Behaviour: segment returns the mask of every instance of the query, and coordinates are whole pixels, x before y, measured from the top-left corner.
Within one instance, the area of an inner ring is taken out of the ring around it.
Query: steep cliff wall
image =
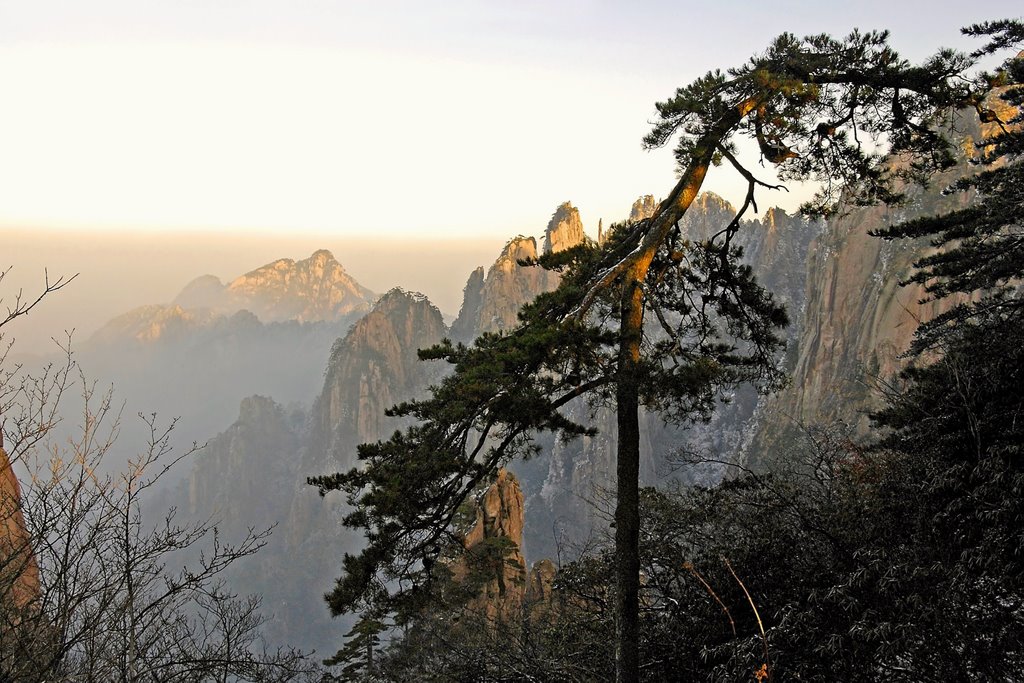
[[[255,556],[233,566],[229,579],[234,590],[262,595],[264,612],[274,615],[265,628],[265,634],[272,643],[302,642],[305,647],[331,647],[336,628],[320,609],[305,617],[297,608],[310,607],[314,601],[308,594],[307,582],[312,580],[306,562],[289,556],[287,539],[280,525],[286,517],[299,481],[305,480],[301,464],[301,443],[306,415],[298,408],[286,409],[266,396],[252,396],[241,400],[237,419],[228,429],[211,439],[197,455],[187,483],[187,512],[195,519],[216,519],[221,539],[228,544],[245,535],[248,529],[275,528],[265,548]]]
[[[494,482],[475,502],[475,522],[463,538],[466,553],[458,558],[451,568],[456,581],[464,582],[471,581],[478,595],[466,605],[470,611],[483,616],[491,623],[500,618],[508,619],[514,617],[523,605],[528,584],[525,560],[521,552],[524,517],[524,500],[517,478],[506,470],[500,470]]]
[[[565,202],[558,207],[550,220],[545,231],[543,253],[558,253],[584,242],[586,238],[578,209],[569,202]]]
[[[908,348],[918,325],[949,309],[960,300],[953,298],[938,302],[928,300],[921,285],[900,286],[911,272],[913,262],[932,248],[926,241],[887,242],[869,235],[869,231],[920,216],[938,214],[961,208],[973,198],[963,194],[944,195],[941,190],[955,179],[975,170],[966,160],[976,138],[996,132],[991,125],[981,126],[973,116],[961,116],[956,121],[962,132],[962,152],[959,165],[933,180],[927,188],[910,188],[908,206],[894,209],[880,206],[848,209],[822,229],[809,248],[803,273],[807,295],[792,359],[793,380],[788,388],[764,402],[756,432],[742,457],[750,464],[759,465],[774,452],[791,443],[803,425],[826,425],[839,422],[851,426],[856,434],[865,435],[868,427],[867,413],[880,405],[879,388],[907,362],[901,356]]]
[[[535,238],[520,235],[510,240],[485,275],[482,266],[472,273],[465,287],[463,303],[458,316],[451,329],[452,339],[467,343],[482,333],[510,329],[518,324],[518,311],[539,294],[554,289],[559,283],[559,275],[536,266],[522,266],[519,262],[534,260],[539,256]],[[544,253],[556,253],[572,247],[587,240],[578,210],[569,202],[565,202],[556,209],[544,231]]]
[[[484,332],[493,332],[514,327],[518,322],[517,313],[523,305],[535,298],[537,294],[554,288],[558,281],[556,274],[536,266],[523,266],[518,262],[536,259],[538,255],[536,240],[531,237],[517,236],[508,242],[481,282],[475,271],[466,286],[464,302],[453,328],[453,334],[459,341],[469,341]],[[566,242],[559,240],[560,246]]]
[[[484,268],[480,265],[470,275],[463,290],[463,302],[458,315],[450,329],[451,338],[455,341],[466,343],[470,342],[475,337],[480,318],[486,280]]]
[[[370,313],[357,322],[345,337],[337,342],[331,352],[322,390],[311,411],[311,429],[306,465],[310,474],[347,469],[355,464],[355,448],[358,444],[379,439],[390,434],[399,426],[399,422],[386,417],[384,411],[399,402],[422,394],[443,369],[442,364],[420,362],[417,350],[437,344],[449,334],[441,314],[423,295],[395,289],[382,296]]]

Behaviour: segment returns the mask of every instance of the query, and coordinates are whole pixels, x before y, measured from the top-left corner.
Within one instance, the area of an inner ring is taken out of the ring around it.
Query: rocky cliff
[[[297,484],[304,476],[301,465],[301,443],[306,415],[298,408],[286,409],[267,397],[252,396],[241,400],[236,421],[226,430],[211,439],[197,455],[182,498],[187,502],[187,511],[195,519],[216,519],[221,540],[228,543],[244,536],[250,528],[261,530],[277,527],[260,553],[233,566],[229,577],[233,589],[262,596],[264,612],[274,615],[265,628],[265,636],[273,643],[303,642],[305,647],[330,647],[333,627],[319,609],[307,619],[295,609],[299,605],[309,607],[313,601],[306,586],[312,579],[304,562],[289,561],[287,538],[280,530],[280,522],[285,518]]]
[[[331,351],[322,390],[312,409],[308,468],[310,474],[347,469],[355,464],[355,447],[361,443],[378,440],[394,431],[399,423],[384,416],[384,411],[399,402],[421,395],[443,369],[439,364],[420,362],[417,350],[437,344],[449,334],[438,309],[423,295],[395,289],[383,295],[370,312],[356,323],[345,337],[337,341]]]
[[[6,619],[18,619],[15,613],[26,608],[40,594],[40,576],[22,508],[21,489],[7,454],[3,447],[3,434],[0,430],[0,610],[6,615]],[[5,640],[0,634],[0,643]]]
[[[424,394],[448,369],[444,364],[419,362],[416,350],[436,343],[448,335],[467,342],[482,332],[506,329],[515,324],[518,307],[557,285],[557,275],[518,262],[538,256],[534,238],[518,237],[509,242],[489,269],[476,269],[467,282],[463,308],[451,330],[446,329],[440,313],[424,297],[399,290],[387,293],[331,349],[320,392],[300,429],[292,414],[259,397],[246,400],[235,426],[212,441],[208,460],[190,481],[190,507],[199,514],[231,501],[225,513],[232,519],[278,519],[277,539],[260,560],[261,573],[274,580],[263,584],[281,632],[304,645],[335,646],[347,625],[330,621],[320,599],[338,573],[341,554],[358,549],[359,535],[342,529],[340,521],[345,511],[343,496],[334,493],[321,500],[305,482],[305,477],[354,467],[357,444],[384,438],[404,424],[383,414],[392,404]],[[492,488],[482,495],[475,522],[467,534],[467,545],[512,543],[516,549],[497,566],[499,573],[484,581],[484,594],[499,597],[497,605],[541,604],[550,597],[555,565],[542,560],[527,574],[525,558],[555,557],[561,537],[585,538],[596,519],[591,502],[613,478],[615,458],[615,431],[612,413],[603,409],[593,417],[599,435],[564,443],[543,440],[544,453],[528,462],[513,462]],[[756,402],[752,391],[749,401],[737,396],[711,424],[683,430],[663,425],[657,415],[643,415],[643,481],[649,484],[665,479],[671,464],[665,456],[686,443],[724,450],[737,447]],[[746,226],[742,238],[751,265],[766,278],[773,277],[797,309],[803,305],[803,270],[797,278],[774,272],[802,262],[815,226],[775,211]],[[689,214],[684,228],[693,239],[711,234],[732,218],[732,207],[715,195],[704,195]],[[545,244],[552,249],[565,249],[585,238],[576,210],[567,204],[560,206],[545,231]],[[653,198],[641,198],[633,212],[651,211]],[[229,495],[212,482],[236,482],[238,490]],[[568,408],[580,416],[589,409],[581,403]],[[257,492],[262,485],[274,490],[261,498]],[[275,471],[276,484],[259,479]],[[251,479],[244,471],[253,469],[265,471]]]
[[[550,559],[538,560],[529,571],[521,551],[525,521],[524,497],[517,479],[509,470],[501,469],[489,487],[471,502],[474,520],[462,538],[464,549],[449,566],[453,578],[473,595],[462,609],[477,618],[469,621],[474,625],[508,630],[520,627],[528,620],[535,621],[558,607],[554,586],[556,567]]]
[[[756,432],[742,457],[750,464],[759,465],[773,452],[792,442],[802,425],[846,424],[861,436],[867,433],[869,411],[878,407],[881,396],[878,389],[906,363],[901,354],[907,350],[918,325],[949,309],[959,300],[928,301],[922,287],[899,285],[910,274],[913,262],[932,247],[924,241],[887,242],[869,235],[871,230],[916,217],[947,212],[964,206],[972,198],[962,194],[944,195],[941,190],[958,177],[975,171],[967,159],[975,138],[996,133],[992,125],[981,126],[973,116],[959,118],[958,125],[964,130],[960,163],[924,188],[910,188],[908,206],[894,209],[880,206],[848,209],[822,228],[808,249],[804,268],[806,302],[798,319],[798,335],[791,358],[793,377],[789,387],[764,403]]]
[[[631,208],[629,218],[629,222],[636,222],[652,217],[658,205],[653,195],[648,194],[640,197],[634,202]]]
[[[558,207],[549,222],[544,234],[544,253],[558,253],[583,242],[587,239],[584,233],[584,229],[578,210],[569,202],[565,202]]]
[[[214,514],[225,531],[242,531],[251,526],[263,528],[279,523],[281,510],[289,495],[281,483],[300,476],[300,433],[305,420],[304,412],[296,408],[287,410],[268,397],[254,395],[241,400],[237,420],[225,431],[209,440],[197,458],[189,479],[189,512],[194,515]]]
[[[385,411],[397,403],[424,395],[429,387],[446,369],[439,364],[420,362],[417,351],[440,342],[448,333],[440,312],[422,295],[395,289],[382,296],[371,312],[359,321],[344,338],[335,343],[329,359],[321,393],[312,406],[304,441],[301,478],[295,483],[289,507],[282,519],[291,551],[300,553],[322,569],[324,578],[330,576],[339,554],[325,549],[339,547],[338,530],[343,507],[340,494],[328,496],[325,504],[305,481],[305,477],[348,470],[357,464],[356,454],[358,444],[380,440],[407,424],[401,420],[385,416]]]
[[[485,275],[482,267],[472,272],[465,287],[463,303],[458,316],[452,326],[451,335],[455,341],[469,342],[481,333],[510,329],[518,324],[518,311],[539,294],[556,288],[560,279],[557,274],[536,266],[522,266],[519,262],[535,260],[538,256],[537,243],[534,238],[520,235],[510,240]],[[556,253],[572,247],[587,240],[578,210],[568,201],[557,208],[544,231],[544,253]]]
[[[785,442],[793,421],[859,420],[869,402],[868,379],[894,372],[918,322],[935,314],[941,307],[918,303],[922,292],[897,286],[924,245],[885,243],[866,233],[889,222],[955,206],[935,189],[917,193],[909,210],[855,209],[824,226],[774,209],[745,223],[735,240],[759,280],[787,305],[792,322],[785,364],[795,374],[791,388],[766,401],[746,387],[732,391],[708,423],[682,428],[664,425],[657,415],[642,415],[641,468],[643,483],[654,484],[672,477],[708,484],[722,476],[722,470],[680,471],[671,457],[681,449],[700,450],[728,458],[741,453],[753,465],[772,447]],[[462,310],[449,331],[439,313],[424,298],[399,291],[390,292],[331,349],[321,390],[304,427],[297,430],[285,411],[254,398],[234,427],[211,444],[218,455],[190,485],[196,512],[218,502],[217,488],[199,481],[210,477],[229,481],[247,467],[271,467],[276,458],[299,463],[267,500],[282,523],[278,531],[282,545],[266,560],[281,587],[274,605],[287,629],[301,629],[311,615],[328,623],[319,595],[330,587],[343,551],[354,551],[360,540],[339,530],[344,504],[338,494],[321,501],[304,482],[306,476],[343,470],[355,465],[356,445],[384,437],[403,425],[383,414],[394,403],[422,394],[446,367],[418,361],[415,350],[449,337],[468,343],[478,334],[512,328],[522,305],[558,285],[558,275],[519,263],[538,256],[537,239],[521,235],[509,241],[489,269],[477,268],[466,281]],[[524,558],[554,557],[563,538],[579,540],[595,529],[593,501],[613,482],[616,438],[612,413],[599,409],[591,419],[599,434],[567,443],[542,440],[543,453],[527,462],[516,462],[482,498],[466,545],[506,538],[517,547],[484,592],[520,601],[550,596],[554,566],[543,560],[527,574]],[[248,306],[269,317],[286,311],[305,320],[338,314],[343,299],[359,310],[359,289],[344,286],[343,271],[325,251],[303,262],[277,261],[225,285],[208,277],[194,281],[175,301],[181,310],[165,312],[159,338],[187,325],[189,306]],[[686,237],[704,240],[733,218],[734,207],[710,192],[698,198],[681,224]],[[586,239],[578,211],[567,202],[557,208],[543,234],[544,250],[561,251]],[[254,498],[261,483],[241,478],[237,518],[260,517]],[[647,219],[657,208],[655,197],[645,194],[630,207],[630,220]],[[321,633],[327,644],[336,644],[345,625],[333,625]],[[138,339],[150,329],[142,322],[121,325]],[[298,282],[319,293],[297,298],[289,293]],[[588,408],[580,403],[567,408],[582,419]]]
[[[555,557],[564,541],[596,533],[593,501],[613,489],[616,458],[616,426],[613,412],[603,407],[594,412],[582,401],[568,405],[567,410],[577,419],[596,426],[599,434],[566,442],[540,437],[543,453],[538,457],[509,465],[520,477],[530,513],[526,519],[524,546],[528,557]],[[718,456],[732,456],[750,440],[760,399],[752,387],[739,387],[722,396],[723,402],[708,422],[682,426],[665,425],[659,415],[641,412],[641,482],[649,486],[672,478],[708,484],[722,476],[722,468],[680,469],[677,456],[680,451],[701,451]],[[756,276],[786,304],[795,323],[788,329],[791,341],[799,334],[805,282],[804,268],[808,247],[820,226],[774,208],[758,219],[745,222],[734,243],[744,249],[744,261],[752,267]],[[706,192],[696,200],[681,224],[684,235],[693,240],[706,239],[723,228],[735,216],[735,209],[719,196]],[[647,195],[636,200],[631,210],[631,220],[648,218],[656,208],[654,197]]]
[[[423,394],[448,368],[418,360],[417,350],[451,336],[467,342],[480,333],[513,327],[519,306],[557,285],[557,274],[518,262],[537,257],[537,241],[521,236],[509,242],[492,266],[475,270],[466,285],[464,305],[452,330],[446,330],[440,313],[424,297],[399,290],[388,292],[331,348],[322,387],[301,428],[294,411],[285,411],[267,399],[255,397],[244,400],[238,422],[211,442],[209,452],[189,483],[189,508],[199,514],[216,509],[229,520],[280,520],[276,538],[259,561],[260,575],[249,579],[263,587],[283,637],[325,647],[337,644],[346,625],[331,622],[319,598],[334,582],[342,553],[355,551],[361,541],[355,533],[342,529],[343,497],[335,493],[322,500],[305,481],[306,476],[341,471],[354,466],[357,444],[383,438],[404,424],[383,414],[394,403]],[[615,448],[614,418],[609,411],[598,411],[594,419],[598,435],[569,442],[543,441],[545,453],[529,461],[510,464],[517,476],[506,474],[481,498],[476,523],[467,536],[467,546],[505,539],[517,548],[483,589],[511,606],[550,599],[554,565],[543,560],[528,574],[524,557],[554,557],[562,536],[586,537],[596,516],[590,502],[613,480]],[[818,226],[774,210],[744,226],[739,239],[752,266],[796,310],[803,308],[805,278],[802,263]],[[757,405],[757,395],[736,393],[711,424],[682,429],[664,425],[656,415],[643,415],[642,470],[645,484],[663,480],[670,472],[672,454],[685,444],[721,453],[737,450]],[[688,215],[683,229],[693,240],[708,236],[731,219],[734,210],[719,197],[702,196]],[[567,204],[560,206],[545,230],[545,245],[552,250],[567,249],[585,238],[578,212]],[[633,206],[635,217],[650,214],[654,199],[647,197]],[[582,402],[567,409],[580,415],[589,409]],[[231,481],[227,491],[217,485]],[[523,505],[530,511],[522,520]],[[257,493],[268,486],[271,494]]]
[[[528,584],[526,566],[521,550],[524,519],[524,500],[517,478],[502,468],[492,484],[475,502],[475,520],[463,539],[465,553],[457,559],[451,568],[455,580],[463,583],[470,582],[476,595],[467,606],[470,611],[485,617],[488,623],[515,618],[523,606]]]
[[[518,322],[518,312],[523,305],[535,298],[538,293],[557,287],[558,275],[537,266],[522,266],[519,262],[537,259],[538,255],[536,240],[532,237],[517,236],[508,242],[495,262],[490,266],[485,277],[481,278],[482,271],[478,270],[471,274],[464,291],[464,301],[452,330],[453,337],[459,341],[467,342],[484,332],[493,332],[514,327]],[[559,246],[567,244],[566,240],[558,239]]]
[[[484,268],[480,266],[471,273],[463,290],[463,302],[458,315],[450,329],[451,338],[455,341],[466,343],[470,342],[475,337],[479,322],[484,294],[484,288],[486,280]]]

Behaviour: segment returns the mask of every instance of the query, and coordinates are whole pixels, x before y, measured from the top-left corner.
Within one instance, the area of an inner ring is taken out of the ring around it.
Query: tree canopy
[[[978,84],[965,76],[973,58],[946,50],[919,64],[908,63],[889,46],[887,33],[853,33],[846,38],[782,35],[741,67],[705,74],[657,106],[658,119],[644,143],[653,147],[674,143],[681,177],[650,218],[616,227],[602,245],[585,245],[540,259],[540,265],[562,271],[561,286],[524,309],[516,330],[481,337],[470,347],[447,343],[421,354],[423,358],[447,360],[454,370],[426,399],[397,406],[391,414],[415,417],[419,424],[380,443],[360,446],[361,468],[312,480],[322,491],[344,490],[353,509],[344,523],[365,530],[368,543],[362,554],[345,556],[344,574],[328,598],[332,611],[367,610],[401,611],[420,604],[431,582],[431,568],[446,542],[459,543],[459,530],[452,525],[459,506],[476,486],[509,459],[535,454],[534,433],[548,430],[569,438],[591,432],[588,426],[568,419],[563,407],[577,398],[615,405],[617,424],[617,490],[615,519],[615,613],[617,679],[638,680],[640,529],[638,409],[643,405],[679,422],[705,417],[719,389],[746,380],[770,387],[780,379],[775,360],[785,312],[753,278],[733,240],[747,211],[756,209],[756,190],[777,187],[758,178],[758,167],[741,157],[739,140],[755,141],[761,162],[774,164],[782,181],[816,181],[821,191],[803,208],[810,214],[831,215],[841,197],[851,203],[903,202],[908,183],[921,183],[954,163],[954,146],[932,123],[937,112],[974,103],[984,112]],[[748,190],[735,218],[707,240],[688,240],[679,226],[710,170],[722,164],[744,177]],[[896,154],[904,163],[885,163]]]

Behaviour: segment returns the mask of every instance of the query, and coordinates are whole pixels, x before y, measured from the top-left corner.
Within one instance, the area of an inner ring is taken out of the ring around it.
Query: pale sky
[[[970,46],[957,32],[961,24],[1021,14],[1019,2],[869,1],[842,3],[804,0],[718,3],[495,0],[345,2],[320,0],[0,0],[0,229],[87,229],[318,233],[339,236],[376,235],[505,237],[542,226],[560,202],[571,199],[580,209],[588,231],[595,232],[597,219],[620,220],[639,194],[665,195],[675,180],[669,152],[642,152],[640,142],[657,101],[710,68],[737,65],[781,31],[846,33],[852,28],[893,30],[893,43],[910,58],[920,58],[940,46]],[[708,187],[735,200],[736,188],[724,168],[711,177]],[[802,195],[796,192],[763,200],[793,207]]]

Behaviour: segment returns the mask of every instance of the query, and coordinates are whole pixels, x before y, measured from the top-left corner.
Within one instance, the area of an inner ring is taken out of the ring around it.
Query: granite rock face
[[[629,218],[629,222],[636,222],[652,217],[657,207],[658,203],[653,196],[648,194],[640,197],[634,202],[631,208]]]
[[[868,413],[881,405],[880,386],[904,367],[907,359],[901,356],[909,348],[917,326],[950,309],[964,299],[955,297],[931,302],[920,285],[901,286],[912,271],[912,263],[933,248],[924,240],[901,240],[890,242],[869,235],[869,231],[917,217],[944,213],[963,207],[973,199],[960,193],[947,196],[940,191],[957,178],[976,171],[966,160],[973,147],[972,140],[996,133],[993,124],[980,125],[974,117],[962,117],[959,122],[963,130],[960,164],[933,180],[928,188],[909,187],[910,202],[901,208],[878,206],[849,208],[821,229],[809,247],[804,268],[806,302],[797,320],[798,334],[791,357],[792,382],[785,390],[765,401],[751,442],[742,455],[747,464],[761,465],[766,457],[792,443],[803,426],[842,424],[860,437],[866,435],[869,424]]]
[[[22,499],[20,486],[7,454],[3,447],[3,435],[0,431],[0,610],[14,612],[25,608],[40,595],[40,576],[35,554],[22,510]]]
[[[422,395],[443,369],[442,364],[421,362],[416,351],[440,343],[449,333],[438,309],[423,295],[395,289],[382,296],[371,311],[356,323],[345,337],[336,342],[331,352],[321,393],[314,404],[311,417],[310,474],[349,468],[355,464],[355,448],[358,444],[381,439],[394,431],[400,422],[384,416],[384,411],[399,402]]]
[[[471,573],[479,590],[477,597],[471,599],[468,608],[474,613],[484,615],[489,623],[514,617],[522,607],[526,595],[528,582],[525,560],[521,552],[524,517],[524,499],[516,477],[502,468],[495,480],[475,502],[475,521],[463,539],[465,555],[457,559],[451,568],[456,581],[464,581]]]
[[[543,253],[558,253],[583,242],[587,239],[584,233],[584,229],[578,210],[569,202],[565,202],[556,209],[545,231]]]
[[[238,418],[227,430],[209,440],[197,458],[189,479],[189,512],[194,515],[214,513],[226,531],[243,531],[250,526],[267,527],[276,524],[284,490],[279,485],[281,480],[298,472],[299,432],[305,415],[297,409],[287,410],[268,397],[254,395],[241,400]]]
[[[456,341],[468,343],[475,337],[483,302],[485,281],[485,271],[481,265],[471,273],[463,291],[463,302],[458,315],[451,327],[451,338]]]
[[[553,290],[559,283],[559,275],[538,266],[520,265],[538,258],[537,240],[520,234],[510,240],[485,275],[482,266],[472,273],[465,287],[463,303],[458,316],[451,329],[452,339],[468,343],[481,333],[510,329],[518,325],[518,311],[541,293]],[[566,201],[556,209],[544,232],[543,253],[556,253],[568,249],[589,239],[585,234],[578,210]]]
[[[187,511],[193,519],[217,519],[220,536],[227,543],[243,537],[251,527],[259,531],[273,527],[274,531],[260,553],[232,567],[228,578],[233,589],[262,596],[264,612],[275,616],[264,627],[265,635],[272,643],[304,642],[309,646],[330,646],[330,636],[321,635],[320,630],[333,631],[332,626],[321,608],[304,617],[299,610],[313,607],[314,601],[303,587],[304,582],[314,581],[305,562],[288,561],[288,540],[281,527],[294,495],[297,483],[304,478],[301,462],[301,443],[306,415],[297,407],[286,408],[267,397],[255,395],[242,400],[234,424],[211,439],[196,456],[187,484]]]
[[[463,305],[453,328],[453,336],[460,341],[469,341],[482,333],[510,329],[518,324],[518,313],[523,305],[533,300],[540,293],[557,287],[558,275],[537,266],[521,265],[520,262],[534,260],[538,257],[537,244],[534,238],[519,235],[508,242],[481,282],[479,270],[474,272],[466,286]],[[560,245],[568,244],[563,240],[558,240]]]

